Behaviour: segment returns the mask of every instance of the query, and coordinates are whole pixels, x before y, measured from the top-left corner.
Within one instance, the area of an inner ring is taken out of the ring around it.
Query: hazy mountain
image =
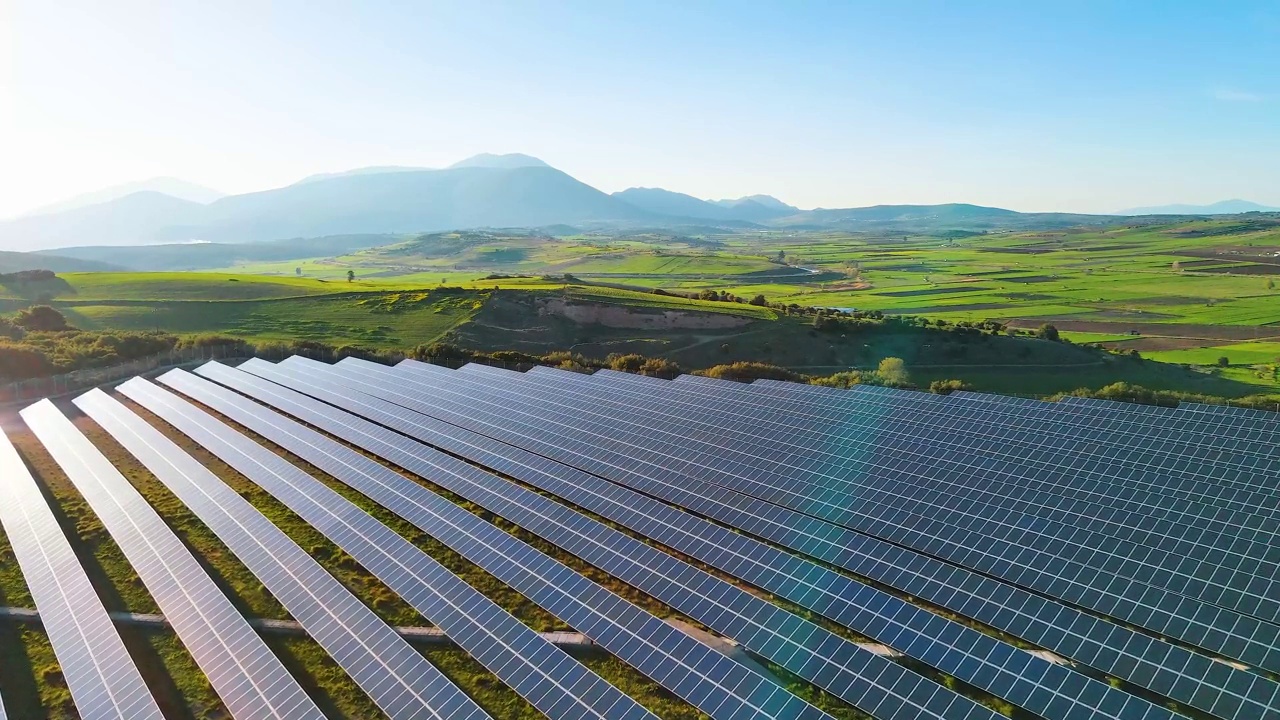
[[[453,164],[447,169],[473,168],[511,169],[529,167],[551,167],[540,159],[520,153],[498,154],[483,153],[468,158]]]
[[[329,173],[321,173],[308,176],[294,184],[300,184],[343,177],[362,175],[430,170],[431,168],[407,166],[371,166],[344,171]]]
[[[11,273],[20,271],[41,269],[56,272],[83,272],[121,270],[125,268],[118,264],[50,254],[40,254],[20,252],[0,251],[0,273]]]
[[[1175,204],[1159,206],[1134,208],[1118,211],[1117,215],[1208,215],[1231,214],[1260,211],[1265,212],[1280,212],[1280,208],[1264,206],[1253,202],[1237,199],[1231,199],[1207,205]]]
[[[198,223],[207,206],[156,192],[142,191],[107,202],[57,213],[28,216],[0,223],[0,248],[8,250],[28,250],[91,244],[137,245],[157,242],[167,237],[172,240],[186,240],[199,237],[177,231],[167,236],[160,232],[163,228],[190,227]]]
[[[612,195],[640,208],[656,214],[692,219],[754,223],[762,222],[799,212],[794,208],[783,205],[784,209],[768,206],[752,198],[742,198],[730,201],[706,201],[684,194],[657,188],[631,188]]]
[[[176,198],[202,204],[214,201],[225,195],[214,190],[172,177],[158,177],[141,181],[123,184],[83,194],[33,210],[23,215],[27,216],[56,213],[108,202],[140,192],[149,192],[160,193]]]
[[[366,249],[401,242],[409,236],[383,234],[379,235],[347,235],[277,240],[252,243],[190,243],[141,246],[93,246],[71,247],[31,253],[12,253],[35,263],[32,267],[46,267],[40,258],[55,258],[67,262],[77,262],[87,265],[103,265],[108,262],[122,269],[141,271],[170,271],[221,268],[248,262],[275,262],[301,258],[339,256]],[[58,271],[56,267],[47,268]]]
[[[685,194],[657,188],[643,188],[637,187],[613,193],[612,197],[626,202],[636,207],[655,214],[676,217],[721,220],[736,219],[732,209],[720,206]]]
[[[227,197],[208,206],[198,229],[168,229],[169,234],[195,236],[214,241],[244,242],[290,237],[306,237],[341,234],[415,232],[486,227],[524,227],[568,223],[649,219],[648,214],[586,185],[551,167],[522,167],[511,169],[469,168],[344,176],[255,193]]]
[[[858,208],[832,209],[815,209],[782,218],[773,224],[785,227],[826,228],[850,230],[868,230],[918,232],[954,230],[986,230],[1032,228],[1054,228],[1106,224],[1116,221],[1113,216],[1089,215],[1058,213],[1021,213],[1006,209],[954,203],[935,205],[882,205]]]
[[[728,207],[733,207],[741,205],[745,203],[755,203],[771,210],[780,211],[792,214],[800,212],[799,208],[788,204],[770,195],[758,194],[734,199],[724,199],[712,201],[716,204]]]

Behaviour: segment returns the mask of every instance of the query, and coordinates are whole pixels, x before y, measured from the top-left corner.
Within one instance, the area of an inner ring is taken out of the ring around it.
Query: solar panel
[[[547,716],[569,720],[656,720],[645,709],[501,608],[407,540],[310,475],[178,397],[139,379],[121,387],[129,396],[176,427],[263,488],[339,546],[453,639],[457,644]],[[340,463],[351,463],[347,473],[362,472],[377,474],[390,471],[359,455],[329,454],[334,449],[332,441],[250,401],[182,371],[172,371],[159,378],[310,462],[341,471]]]
[[[1168,715],[1166,711],[1081,676],[905,602],[808,561],[784,553],[765,544],[586,473],[429,418],[421,418],[419,439],[569,500],[580,507],[642,533],[668,547],[695,558],[877,640],[996,695],[1019,697],[1029,710],[1046,717],[1132,717]],[[369,370],[369,376],[390,378],[388,370]],[[397,393],[406,392],[406,383],[396,381]]]
[[[699,512],[765,536],[769,539],[839,565],[841,555],[832,547],[821,553],[825,540],[841,536],[864,552],[867,547],[888,564],[888,572],[881,566],[844,562],[849,569],[899,587],[905,591],[971,616],[975,608],[984,611],[984,605],[975,605],[972,597],[958,596],[946,587],[921,587],[917,580],[906,586],[897,568],[926,566],[936,577],[950,577],[959,571],[920,555],[901,556],[902,551],[864,536],[856,536],[815,519],[799,515],[790,515],[785,529],[775,529],[771,521],[778,517],[777,507],[766,519],[735,513],[707,498],[717,492],[712,486],[688,486],[688,477],[668,486],[623,470],[613,478],[681,505],[696,507]],[[1114,674],[1133,673],[1140,685],[1155,679],[1147,668],[1136,672],[1131,658],[1115,656],[1104,647],[1090,650],[1090,636],[1121,651],[1135,649],[1135,643],[1152,643],[1148,638],[1114,636],[1115,627],[1104,623],[1096,630],[1079,630],[1100,622],[1061,605],[1003,586],[991,586],[993,582],[977,576],[952,578],[956,587],[986,586],[985,596],[1002,599],[996,605],[1027,608],[1030,615],[1061,621],[1061,630],[1033,625],[1015,631],[1027,639]],[[563,400],[587,391],[590,404],[598,409],[616,401],[635,413],[636,406],[654,398],[648,383],[632,380],[633,376],[610,373],[626,380],[622,384],[610,382],[607,388],[581,374],[548,369],[534,370],[528,382],[556,392],[556,399]],[[992,606],[975,617],[1009,632],[1015,616]],[[1195,666],[1199,669],[1184,671],[1189,675],[1201,676],[1213,667],[1206,658],[1194,656],[1169,663],[1177,668]],[[755,500],[729,493],[738,510],[749,510]],[[1154,647],[1149,650],[1132,652],[1138,656],[1164,657],[1167,649]],[[1264,702],[1271,698],[1275,688],[1270,688],[1261,696]],[[1068,651],[1058,645],[1069,639]],[[1019,626],[1029,621],[1025,618],[1016,618]]]
[[[1203,646],[1214,645],[1213,650],[1264,667],[1278,660],[1274,626],[1205,606],[1192,606],[1199,614],[1181,612],[1186,605],[1177,595],[1156,592],[1149,603],[1125,602],[1113,592],[1102,594],[1090,587],[1088,594],[1079,592],[1063,578],[1025,561],[1016,574],[1010,574],[1010,565],[1024,549],[1013,545],[1011,559],[971,550],[991,544],[985,537],[964,544],[944,534],[923,534],[917,527],[897,525],[873,513],[861,511],[856,529],[872,529],[874,534],[884,533],[891,540],[905,541],[936,555],[940,550],[961,564],[978,565],[987,572],[1004,575],[1062,598],[1065,593],[1073,602],[1092,603],[1111,616],[1125,616],[1162,634],[1190,636]],[[611,439],[615,423],[587,422],[587,430],[564,431],[572,414],[548,411],[548,402],[518,406],[506,397],[500,401],[500,414],[508,418],[518,411],[533,414],[546,431],[545,441],[567,447],[566,463],[585,456],[603,456],[614,448],[635,450],[630,444],[654,438],[658,428],[672,425],[672,421],[649,423],[642,432],[629,434],[626,441]],[[658,449],[619,455],[606,464],[615,472],[645,468],[647,476],[678,484],[693,478],[712,479],[724,487],[747,484],[751,471],[747,469],[726,472],[723,457],[729,450],[722,445],[709,465],[694,465],[686,460],[690,451],[684,450],[673,456]],[[465,401],[474,405],[477,397],[470,392]]]
[[[293,618],[322,646],[390,718],[428,718],[472,720],[489,717],[482,709],[309,555],[247,501],[160,432],[99,389],[76,398],[73,403],[102,426],[173,492],[203,523],[209,527],[282,604]]]
[[[618,469],[626,463],[585,463],[569,454],[569,461],[603,475],[612,476],[641,491],[674,502],[878,580],[1009,631],[1067,655],[1149,687],[1175,693],[1180,701],[1211,711],[1229,710],[1228,716],[1234,715],[1242,695],[1256,706],[1270,707],[1280,688],[1243,671],[1233,679],[1220,677],[1222,665],[1142,636],[1138,636],[1065,607],[919,556],[846,532],[804,516],[790,516],[781,529],[783,512],[774,505],[762,510],[758,501],[739,495],[733,509],[718,501],[730,499],[724,490],[702,485],[686,477],[667,486]],[[443,398],[451,393],[445,386],[435,386],[426,396],[434,406],[448,405],[455,411],[436,414],[460,425],[491,397],[485,387],[468,384],[458,390],[466,402],[450,405]],[[510,426],[517,406],[505,395],[493,401],[503,412],[489,415],[491,424],[469,426],[492,435]],[[536,402],[545,408],[574,394],[572,387],[587,381],[576,379],[554,386],[554,392],[541,394]],[[592,407],[603,407],[621,395],[618,388],[610,388],[611,397],[591,396]],[[538,430],[528,426],[525,435],[496,435],[516,444]],[[1214,678],[1215,686],[1187,684],[1186,677]],[[555,448],[535,444],[539,453],[557,458]],[[465,384],[454,372],[442,371],[443,378]],[[408,387],[406,380],[396,377],[391,385],[398,390]],[[979,592],[997,600],[978,602]],[[1149,662],[1148,658],[1168,659],[1161,664]],[[907,575],[908,568],[919,573],[913,579]],[[864,557],[849,559],[850,550]]]
[[[73,424],[47,399],[22,410],[20,414],[95,512],[157,602],[164,615],[234,717],[249,720],[269,717],[282,719],[322,718],[322,713],[150,505]]]
[[[1280,546],[1280,536],[1262,527],[1251,533],[1216,520],[1211,531],[1200,527],[1189,530],[1178,524],[1143,523],[1143,506],[1122,511],[1078,498],[1079,493],[1053,489],[1066,475],[1086,476],[1088,469],[1051,469],[1047,464],[1026,479],[1017,478],[1018,464],[1010,459],[1001,470],[988,454],[951,456],[934,447],[934,437],[919,438],[889,427],[909,422],[896,416],[872,418],[872,423],[836,441],[842,452],[796,445],[786,436],[773,441],[766,459],[758,449],[787,427],[763,415],[750,415],[745,430],[711,427],[705,439],[717,446],[735,442],[759,479],[806,501],[821,502],[823,496],[837,491],[910,513],[915,506],[932,504],[955,517],[964,517],[968,529],[1007,539],[1058,557],[1081,576],[1100,582],[1116,574],[1270,621],[1280,617],[1280,600],[1275,599],[1280,565],[1266,558]],[[792,435],[823,436],[822,425],[791,427]],[[1010,438],[983,438],[993,444],[1012,444]],[[1194,506],[1177,518],[1197,516]],[[889,439],[896,434],[906,438],[898,444]],[[912,453],[909,445],[914,443],[921,451]],[[1018,496],[1028,488],[1035,494]],[[1059,494],[1057,502],[1046,492]],[[1104,540],[1103,530],[1113,531]],[[1021,455],[1024,466],[1031,459]]]
[[[281,404],[271,397],[259,398],[425,477],[505,517],[576,554],[770,659],[879,717],[989,717],[990,711],[818,628],[765,603],[752,603],[756,598],[588,518],[475,467],[354,417],[338,414],[313,400],[308,410],[301,403]],[[343,408],[366,414],[385,424],[412,431],[416,414],[370,397],[347,399],[338,385],[328,389],[309,381],[298,386]],[[252,362],[246,365],[266,377],[294,384],[290,374],[266,363]],[[803,629],[811,642],[800,644],[793,633]],[[223,368],[216,377],[221,382],[232,382]],[[851,673],[848,665],[862,665],[862,674]],[[234,384],[236,388],[256,396],[254,389]],[[750,608],[729,605],[734,601]]]
[[[1072,544],[1108,548],[1108,557],[1138,558],[1168,573],[1148,573],[1147,582],[1165,587],[1178,581],[1178,591],[1268,619],[1279,609],[1265,599],[1272,595],[1272,578],[1280,568],[1280,537],[1275,533],[1276,521],[1254,511],[1265,502],[1254,492],[1253,507],[1246,507],[1170,489],[1140,486],[1134,479],[1138,472],[1158,479],[1172,474],[1126,460],[1096,459],[1092,452],[1031,440],[1044,436],[1021,428],[1009,429],[987,425],[975,436],[964,417],[927,415],[913,397],[910,403],[880,405],[876,411],[875,423],[893,427],[883,432],[885,452],[925,464],[945,464],[946,460],[924,460],[944,452],[973,470],[967,474],[982,478],[982,487],[964,496],[968,502],[976,496],[1006,498],[998,510],[1002,516],[1021,511],[1064,523],[1044,529],[1042,533],[1073,532]],[[1221,473],[1172,448],[1162,453],[1164,464],[1200,474],[1194,483],[1209,488]],[[833,439],[824,446],[807,451],[806,457],[835,457],[836,448],[845,446],[831,421],[819,418],[804,434]],[[812,468],[827,476],[839,470],[839,460]],[[894,436],[911,438],[920,448],[907,452]],[[1120,539],[1114,543],[1088,539],[1099,532]],[[1144,454],[1130,449],[1116,448],[1132,456]],[[896,400],[919,393],[896,393]],[[1211,567],[1214,576],[1196,575]],[[966,481],[953,472],[952,483]],[[1258,597],[1264,598],[1260,607],[1253,607]],[[981,474],[985,468],[1000,475]]]
[[[327,456],[307,459],[440,540],[658,682],[715,717],[751,718],[771,716],[776,708],[785,716],[824,718],[828,716],[757,673],[701,643],[530,546],[418,484],[365,458],[366,471],[353,473],[350,466],[364,456],[332,441],[324,441]],[[424,460],[421,452],[410,452],[387,442],[381,452],[397,452],[407,457],[395,461],[411,471],[440,483],[450,470],[449,465],[475,470],[462,462],[442,455],[443,463]],[[325,425],[306,419],[356,445],[357,439],[330,426],[339,413],[328,407]],[[388,438],[395,435],[382,430],[380,434]]]
[[[7,437],[0,433],[0,521],[33,598],[42,623],[80,718],[163,719],[159,708],[51,510],[36,483]],[[5,715],[0,705],[0,719]]]

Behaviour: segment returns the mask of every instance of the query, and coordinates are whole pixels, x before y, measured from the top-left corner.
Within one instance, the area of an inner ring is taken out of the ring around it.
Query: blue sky
[[[964,201],[1027,210],[1106,212],[1129,206],[1242,198],[1280,206],[1280,2],[906,2],[662,2],[184,2],[2,0],[0,4],[0,217],[102,186],[167,174],[233,193],[282,186],[311,173],[387,164],[442,166],[477,152],[528,152],[605,191],[655,185],[711,199],[766,192],[803,207]]]

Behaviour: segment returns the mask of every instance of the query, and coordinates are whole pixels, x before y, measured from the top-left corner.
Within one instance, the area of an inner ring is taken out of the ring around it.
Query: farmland
[[[1258,216],[1042,232],[892,236],[836,232],[768,231],[690,237],[653,234],[436,233],[334,257],[244,265],[197,273],[67,273],[45,286],[5,286],[0,306],[9,312],[36,301],[49,301],[81,329],[159,330],[185,335],[218,333],[259,341],[306,340],[387,350],[448,339],[488,351],[571,349],[596,354],[627,350],[665,357],[695,368],[733,360],[772,362],[807,372],[831,372],[847,367],[871,367],[886,354],[904,354],[919,378],[961,378],[989,391],[1045,394],[1122,380],[1200,392],[1211,386],[1226,396],[1274,391],[1280,329],[1280,295],[1271,272],[1280,273],[1280,219]],[[1101,356],[1084,361],[1064,347],[1046,357],[1033,346],[1032,357],[940,357],[936,352],[834,338],[817,338],[775,308],[684,298],[709,291],[747,299],[762,295],[768,303],[923,317],[940,325],[993,321],[1028,334],[1049,322],[1071,343],[1097,345],[1192,370],[1147,363],[1140,370]],[[624,308],[633,313],[721,314],[741,319],[714,329],[676,321],[668,326],[614,327],[579,306]],[[571,307],[546,305],[557,296]]]

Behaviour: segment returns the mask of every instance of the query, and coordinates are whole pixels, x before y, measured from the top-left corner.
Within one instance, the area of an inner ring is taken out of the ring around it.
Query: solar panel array
[[[308,472],[311,465],[416,526],[713,719],[830,718],[800,697],[817,688],[879,720],[915,718],[996,718],[995,701],[1046,720],[1280,718],[1280,418],[1257,411],[1196,405],[1156,408],[1074,398],[1055,403],[959,392],[948,396],[864,386],[843,390],[770,381],[743,384],[687,375],[671,381],[607,371],[589,376],[542,367],[522,374],[473,364],[453,371],[408,360],[393,368],[351,358],[331,365],[295,358],[165,373],[158,381],[258,435],[256,440],[168,390],[137,378],[116,389],[256,483],[352,557],[550,719],[640,720],[654,715]],[[486,718],[482,709],[247,501],[148,423],[106,393],[94,391],[74,400],[204,521],[390,718]],[[320,717],[320,711],[136,490],[53,405],[44,401],[22,415],[103,522],[235,717]],[[0,485],[10,491],[0,513],[79,707],[116,707],[95,717],[150,717],[121,703],[153,701],[35,483],[12,447],[0,440]],[[786,672],[787,683],[684,632],[488,520],[495,515]]]
[[[246,566],[390,718],[479,720],[490,716],[384,622],[261,513],[186,452],[116,400],[97,390],[77,398],[74,403],[136,457],[209,527]]]
[[[265,717],[304,720],[324,717],[322,712],[217,586],[186,547],[131,484],[89,440],[48,399],[20,411],[22,417],[95,512],[156,601],[172,627],[235,718],[248,720]]]
[[[85,572],[36,483],[7,437],[0,435],[0,521],[22,571],[79,715],[83,718],[158,719],[163,716]]]

